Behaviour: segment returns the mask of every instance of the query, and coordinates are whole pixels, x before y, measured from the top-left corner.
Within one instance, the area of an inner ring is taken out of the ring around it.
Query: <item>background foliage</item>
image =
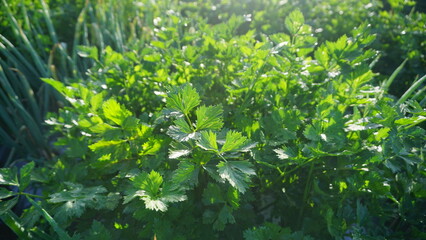
[[[2,0],[0,15],[0,102],[1,169],[0,175],[0,219],[20,239],[345,239],[425,239],[426,174],[424,158],[425,150],[425,31],[426,17],[420,4],[404,0],[374,1],[295,0],[291,1],[114,1],[12,1]]]

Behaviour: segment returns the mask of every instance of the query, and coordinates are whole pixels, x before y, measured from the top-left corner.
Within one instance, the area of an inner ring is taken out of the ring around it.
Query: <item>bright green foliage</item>
[[[422,73],[399,100],[389,94],[389,90],[415,58],[421,55],[415,34],[422,32],[422,14],[418,19],[418,26],[412,22],[405,24],[406,34],[413,37],[407,59],[390,77],[379,75],[373,65],[380,60],[376,44],[386,36],[377,26],[387,20],[400,21],[388,14],[400,13],[411,4],[392,0],[389,13],[381,7],[382,1],[326,0],[311,2],[294,0],[291,4],[284,1],[112,1],[86,2],[77,21],[75,40],[61,56],[58,36],[51,31],[51,41],[57,44],[58,52],[47,47],[48,64],[38,60],[37,70],[42,72],[43,81],[58,92],[58,111],[49,114],[37,140],[50,151],[36,150],[0,171],[0,217],[21,239],[357,239],[423,239],[426,231],[423,221],[426,217],[423,209],[426,202],[425,179],[425,105]],[[1,124],[0,135],[14,147],[13,140],[37,135],[37,130],[16,127],[15,121],[29,127],[34,119],[21,117],[38,111],[35,96],[17,87],[21,76],[10,69],[19,65],[19,52],[8,45],[7,51],[0,45],[0,54],[7,56],[7,63],[2,60],[0,101]],[[32,206],[18,216],[12,210],[20,199],[28,199]],[[42,48],[48,40],[32,37],[27,41],[20,37],[26,50],[37,44]],[[27,60],[18,69],[27,76],[34,74]],[[22,19],[25,34],[36,28]],[[51,135],[40,134],[49,127]],[[22,114],[15,118],[10,117],[15,111]],[[51,28],[47,18],[45,29]],[[48,138],[52,145],[42,143]]]
[[[103,187],[99,186],[85,188],[81,185],[69,183],[67,188],[61,192],[55,193],[50,195],[48,201],[55,204],[58,203],[61,205],[56,209],[55,218],[61,222],[65,222],[67,218],[79,217],[83,214],[86,208],[105,209],[114,209],[117,204],[120,197],[116,194],[112,193],[106,194],[107,190]]]
[[[186,85],[181,88],[173,89],[172,89],[168,95],[167,107],[168,107],[175,110],[181,111],[183,114],[188,115],[192,109],[199,105],[200,103],[200,98],[196,90],[189,85]]]
[[[29,185],[31,181],[31,174],[35,166],[35,162],[31,162],[25,165],[20,169],[20,173],[19,177],[20,181],[19,187],[22,189],[26,189]]]
[[[256,174],[252,168],[251,169],[252,165],[247,161],[229,161],[225,162],[221,162],[217,165],[219,174],[221,178],[226,179],[231,185],[237,189],[242,193],[244,193],[248,187],[248,176]]]
[[[177,148],[172,150],[168,157],[174,158],[185,157],[191,153],[199,159],[193,159],[207,170],[211,177],[219,181],[226,180],[235,188],[243,194],[247,188],[250,176],[255,174],[251,164],[247,161],[227,161],[223,155],[227,152],[240,152],[249,151],[255,145],[248,145],[248,140],[241,133],[234,131],[227,131],[226,136],[223,143],[217,136],[223,134],[223,132],[217,133],[211,130],[197,131],[207,128],[219,130],[223,123],[221,114],[222,110],[222,106],[211,106],[213,107],[200,106],[195,111],[197,117],[196,128],[191,132],[186,135],[189,137],[178,139],[172,129],[178,129],[189,130],[187,126],[192,125],[192,123],[187,123],[185,119],[179,118],[173,122],[178,126],[171,126],[168,133],[174,139],[180,141],[189,141],[191,147],[189,148],[184,145],[177,146]],[[188,164],[180,164],[175,176],[185,174],[188,179],[193,174],[199,174],[192,166],[187,170]],[[216,166],[218,175],[211,169],[209,162],[216,161],[213,158],[218,158],[219,162]],[[171,89],[178,95],[191,90],[184,88]],[[195,145],[206,151],[206,153],[198,152],[196,147],[194,150]],[[213,156],[207,153],[210,151],[213,152]],[[223,145],[219,151],[219,144]],[[171,100],[170,96],[167,100]]]
[[[78,45],[80,46],[77,46],[77,53],[80,57],[85,58],[91,58],[95,60],[98,60],[98,49],[95,47],[91,47],[82,45]]]
[[[171,180],[172,184],[179,185],[179,187],[184,188],[191,188],[194,186],[198,185],[198,178],[200,171],[200,166],[197,165],[188,161],[183,161],[181,162],[180,162],[178,167],[174,173]]]
[[[218,148],[217,139],[216,133],[215,133],[211,131],[202,131],[201,134],[200,140],[197,142],[198,146],[206,150],[210,150],[213,151],[218,152]]]
[[[299,33],[300,31],[304,31],[302,29],[304,25],[304,17],[302,13],[300,11],[296,10],[296,11],[291,12],[287,18],[285,19],[285,23],[286,27],[290,33],[291,35],[295,35]]]
[[[178,202],[186,200],[186,196],[182,194],[176,189],[171,187],[165,183],[163,185],[163,177],[158,173],[152,170],[149,174],[143,173],[136,176],[132,179],[133,185],[135,187],[136,191],[130,195],[126,196],[125,203],[136,197],[140,197],[145,203],[146,208],[157,211],[167,211],[167,204],[169,203]]]
[[[210,107],[203,106],[199,107],[196,111],[197,120],[196,123],[196,130],[210,129],[217,130],[221,129],[223,124],[222,115],[223,113],[222,106],[218,105],[216,106],[208,106]]]
[[[235,151],[243,150],[243,148],[242,148],[246,143],[247,145],[247,138],[241,135],[241,133],[232,131],[228,131],[226,135],[225,142],[222,147],[220,151],[221,153]]]
[[[7,168],[4,168],[0,169],[0,184],[2,185],[6,185],[19,186],[18,180],[17,177],[16,168],[11,168],[13,169]]]
[[[112,121],[116,124],[122,126],[127,118],[127,117],[131,116],[131,113],[126,109],[121,106],[118,102],[113,99],[108,100],[102,104],[103,113],[107,119],[111,120]],[[93,106],[93,101],[92,104]]]

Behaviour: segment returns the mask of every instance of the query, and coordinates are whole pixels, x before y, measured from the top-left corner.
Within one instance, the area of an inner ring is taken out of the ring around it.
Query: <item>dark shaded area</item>
[[[1,239],[4,240],[13,240],[17,239],[17,237],[13,231],[6,225],[0,220],[0,231]]]

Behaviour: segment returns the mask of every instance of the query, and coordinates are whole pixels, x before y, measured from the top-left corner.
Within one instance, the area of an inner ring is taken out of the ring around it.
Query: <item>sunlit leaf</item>
[[[252,168],[252,164],[248,161],[229,161],[225,162],[221,162],[217,165],[219,174],[221,178],[226,179],[231,185],[237,189],[242,193],[244,193],[248,187],[249,179],[251,175],[255,175],[255,171]]]
[[[197,130],[209,129],[218,130],[222,127],[223,124],[222,117],[223,110],[221,105],[218,105],[214,106],[208,106],[210,107],[203,106],[199,107],[196,111],[197,120],[196,122]]]
[[[220,151],[221,153],[226,152],[233,151],[237,151],[246,144],[247,144],[247,138],[240,133],[241,132],[232,131],[228,131],[226,135],[226,137],[225,142]]]
[[[197,92],[191,85],[187,84],[179,88],[177,87],[170,89],[167,100],[167,107],[173,109],[180,111],[186,115],[194,108],[200,104],[200,98]]]
[[[102,106],[103,112],[106,118],[112,121],[116,124],[121,126],[127,117],[131,116],[131,112],[127,110],[124,106],[120,105],[115,99],[108,99]]]

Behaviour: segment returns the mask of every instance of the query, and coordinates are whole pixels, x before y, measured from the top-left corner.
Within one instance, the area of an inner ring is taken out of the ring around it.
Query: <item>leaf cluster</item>
[[[425,79],[421,77],[401,99],[395,100],[388,93],[393,76],[380,85],[372,68],[379,53],[373,49],[375,39],[374,28],[366,23],[345,26],[344,34],[326,24],[327,31],[335,30],[340,35],[325,41],[307,13],[279,1],[244,3],[239,9],[232,1],[228,4],[209,1],[159,2],[146,1],[139,6],[136,21],[144,19],[145,26],[139,40],[125,46],[118,32],[113,46],[105,46],[106,40],[93,45],[76,47],[75,58],[80,57],[88,68],[86,79],[66,82],[51,78],[43,78],[44,82],[62,95],[63,105],[58,112],[49,114],[45,122],[49,126],[54,146],[50,161],[33,161],[21,167],[15,166],[0,169],[0,212],[1,219],[22,239],[312,239],[375,239],[422,238],[426,231],[423,225],[425,199],[425,129],[420,127],[426,118],[421,91],[415,92]],[[26,199],[32,205],[18,216],[11,210],[20,199]],[[122,28],[118,21],[103,29],[108,37],[110,27]],[[84,10],[90,12],[88,4]]]

